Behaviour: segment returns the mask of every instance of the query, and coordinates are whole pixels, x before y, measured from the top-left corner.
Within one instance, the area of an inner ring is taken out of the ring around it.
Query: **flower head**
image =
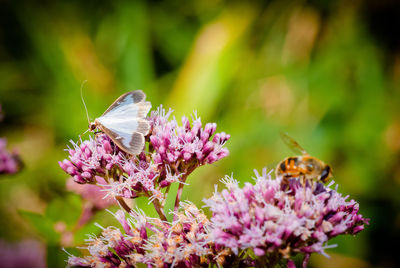
[[[183,118],[183,125],[179,126],[175,119],[168,120],[172,110],[166,112],[161,106],[156,112],[152,112],[149,118],[151,129],[146,139],[148,144],[143,152],[136,156],[130,155],[119,149],[107,135],[99,134],[84,141],[79,144],[71,141],[73,147],[68,150],[69,158],[59,162],[60,167],[67,173],[72,176],[75,182],[82,184],[96,184],[102,187],[105,196],[115,197],[134,198],[141,196],[149,197],[151,201],[156,199],[162,203],[167,195],[161,191],[170,186],[172,182],[184,183],[186,177],[196,168],[202,165],[214,162],[228,155],[228,150],[223,146],[230,136],[222,132],[214,135],[216,128],[216,123],[207,123],[203,129],[199,118],[194,116],[192,126],[186,117]],[[98,182],[101,177],[104,183]]]
[[[61,162],[59,162],[60,167],[67,173],[73,177],[75,182],[82,184],[96,182],[96,176],[106,176],[108,171],[111,171],[114,167],[121,168],[121,161],[124,156],[124,152],[114,145],[112,141],[108,136],[103,134],[104,135],[97,135],[94,139],[89,135],[89,140],[85,140],[79,145],[71,140],[72,148],[68,148],[69,156],[69,160],[65,159]]]
[[[46,256],[45,248],[43,244],[35,240],[24,240],[17,243],[10,243],[0,239],[0,257],[2,261],[2,264],[0,264],[0,267],[29,267],[46,268]]]
[[[124,233],[114,227],[101,228],[104,229],[99,237],[91,236],[86,240],[86,249],[90,252],[88,256],[81,258],[70,255],[68,261],[69,266],[96,267],[103,265],[105,267],[133,267],[140,263],[156,267],[174,266],[177,267],[198,267],[201,263],[205,265],[214,261],[213,244],[208,242],[208,235],[207,230],[210,224],[206,216],[193,204],[189,202],[182,202],[179,212],[176,212],[178,219],[170,223],[162,221],[158,219],[148,217],[140,210],[132,211],[128,217],[120,210],[114,215],[122,225]]]
[[[237,181],[232,178],[226,178],[224,182],[227,188],[220,192],[215,192],[211,198],[204,201],[213,213],[211,220],[212,226],[209,237],[218,245],[231,248],[236,255],[241,250],[252,250],[256,256],[272,255],[281,258],[289,259],[298,253],[308,255],[314,252],[325,254],[324,249],[329,239],[341,234],[355,234],[363,229],[368,220],[358,213],[359,206],[354,200],[346,201],[349,197],[344,197],[335,190],[329,188],[320,183],[310,183],[305,186],[299,183],[291,183],[288,190],[283,190],[281,178],[272,179],[265,169],[260,176],[256,171],[256,179],[255,184],[246,183],[244,187],[240,188]]]
[[[331,187],[333,182],[328,186],[308,178],[271,178],[264,168],[262,176],[256,171],[255,183],[245,183],[243,188],[230,176],[222,180],[226,187],[222,192],[215,191],[213,197],[203,200],[212,212],[211,220],[191,202],[180,202],[182,189],[189,174],[197,167],[217,161],[228,155],[228,151],[224,146],[231,136],[223,132],[216,133],[216,123],[203,124],[195,112],[191,120],[184,116],[180,125],[175,118],[169,119],[172,113],[160,107],[147,118],[150,128],[143,151],[137,155],[130,155],[123,151],[105,134],[99,134],[79,144],[72,142],[68,158],[59,163],[62,169],[71,176],[75,182],[81,184],[81,188],[71,187],[91,204],[91,208],[103,209],[110,205],[113,196],[128,213],[128,217],[122,210],[113,214],[123,228],[97,226],[102,229],[100,236],[89,235],[85,245],[89,255],[82,258],[70,255],[67,265],[83,267],[136,267],[139,263],[151,267],[200,267],[214,265],[221,267],[272,267],[283,260],[290,267],[295,267],[293,257],[299,253],[305,255],[303,266],[307,264],[311,253],[325,254],[324,249],[328,248],[327,242],[333,237],[343,234],[357,234],[370,221],[358,213],[359,206],[354,200],[350,200]],[[124,202],[123,198],[136,198],[144,195],[151,202],[161,219],[150,218],[139,209],[133,210]],[[176,195],[172,222],[168,221],[163,209],[170,186],[174,182],[180,183]],[[99,199],[100,191],[105,199]]]
[[[10,153],[7,149],[6,146],[7,146],[7,142],[5,138],[0,138],[0,175],[3,174],[12,174],[16,173],[22,168],[23,164],[20,158],[18,153],[14,150],[14,151]],[[0,122],[2,121],[4,117],[2,107],[0,104]]]
[[[150,141],[155,151],[154,156],[155,163],[164,164],[168,164],[172,166],[197,164],[198,165],[210,164],[227,156],[230,152],[223,146],[230,137],[230,135],[223,132],[214,134],[216,130],[216,123],[208,123],[203,127],[200,119],[195,112],[191,122],[186,116],[182,117],[182,124],[180,127],[175,118],[169,121],[168,120],[171,114],[171,109],[167,112],[160,106],[157,111],[153,111],[150,116],[151,128],[151,132]]]
[[[7,145],[6,139],[2,138],[0,138],[0,174],[13,174],[17,172],[21,167],[21,161],[17,153],[15,152],[10,153],[6,148],[6,143]]]

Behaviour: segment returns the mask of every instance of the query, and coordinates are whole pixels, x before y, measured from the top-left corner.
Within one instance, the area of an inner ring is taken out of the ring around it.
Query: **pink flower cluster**
[[[240,188],[237,181],[228,177],[223,181],[227,187],[221,192],[215,192],[211,198],[204,201],[213,213],[211,220],[212,226],[210,233],[210,239],[217,245],[229,248],[236,254],[251,249],[257,257],[263,260],[264,264],[273,266],[277,260],[287,259],[289,264],[294,264],[290,259],[298,253],[306,254],[305,265],[308,260],[309,255],[314,252],[324,254],[324,248],[331,247],[326,244],[332,238],[341,234],[355,234],[364,229],[364,225],[368,223],[368,219],[363,218],[358,212],[360,206],[354,200],[346,201],[348,196],[344,197],[335,189],[331,189],[323,184],[314,182],[303,185],[295,179],[289,184],[289,189],[283,190],[281,178],[272,179],[264,168],[262,176],[255,172],[256,176],[255,184],[246,183],[244,187]]]
[[[170,223],[162,221],[159,219],[147,217],[143,212],[139,210],[131,212],[128,218],[125,217],[125,213],[120,210],[114,215],[123,227],[124,233],[114,227],[102,228],[101,237],[91,236],[87,241],[86,249],[89,251],[90,255],[83,258],[76,257],[71,255],[68,260],[68,265],[72,267],[135,267],[139,264],[145,264],[149,267],[192,267],[207,266],[212,263],[215,263],[213,244],[208,242],[207,228],[209,227],[210,223],[206,215],[193,204],[188,202],[182,202],[179,211],[175,212],[178,219]]]
[[[247,183],[242,189],[233,178],[227,177],[223,181],[227,188],[220,192],[216,191],[212,197],[203,201],[213,214],[210,220],[191,202],[180,202],[179,210],[174,212],[174,219],[171,223],[157,219],[147,217],[141,210],[131,211],[129,218],[120,210],[114,215],[123,227],[124,233],[114,227],[103,228],[101,237],[91,236],[87,241],[88,256],[82,258],[70,256],[68,263],[70,267],[135,267],[140,263],[152,267],[199,267],[213,265],[221,267],[272,267],[285,264],[289,267],[295,267],[293,257],[299,254],[305,254],[303,265],[305,268],[312,252],[327,255],[323,250],[332,246],[326,244],[333,237],[343,234],[355,234],[361,231],[368,222],[358,211],[358,205],[354,200],[346,201],[348,196],[344,197],[334,189],[317,182],[309,182],[305,185],[295,178],[290,181],[289,186],[280,178],[272,179],[265,168],[261,176],[256,172],[255,184]]]
[[[7,142],[5,138],[0,138],[0,174],[13,174],[19,171],[22,165],[21,159],[19,157],[17,153],[13,152],[10,153],[6,148]],[[1,120],[2,122],[3,118],[2,108],[0,104],[0,122]]]
[[[108,175],[108,172],[114,168],[121,169],[122,160],[124,157],[124,152],[114,145],[110,138],[106,135],[102,134],[103,135],[97,135],[95,139],[89,136],[89,140],[85,140],[79,145],[71,140],[72,148],[68,148],[69,159],[65,159],[61,162],[59,162],[60,167],[67,173],[73,177],[75,182],[82,184],[87,183],[92,183],[96,182],[96,176],[104,177]]]
[[[149,150],[145,150],[136,157],[131,157],[117,147],[107,135],[99,134],[94,138],[90,137],[79,145],[72,142],[73,147],[69,149],[69,158],[58,163],[63,170],[74,178],[75,182],[82,184],[89,183],[99,185],[99,176],[105,180],[106,184],[101,185],[112,197],[119,196],[126,198],[135,198],[139,196],[145,196],[162,202],[166,196],[160,191],[174,182],[184,183],[186,177],[196,168],[204,164],[212,163],[228,155],[228,150],[222,147],[230,136],[224,133],[215,133],[216,123],[207,123],[203,129],[199,118],[195,118],[191,127],[188,118],[183,118],[184,126],[178,126],[176,119],[168,121],[171,111],[167,113],[161,107],[156,111],[152,113],[149,119],[151,126],[150,132],[146,139]]]
[[[150,138],[151,144],[155,150],[154,161],[159,164],[168,164],[172,166],[187,165],[191,163],[198,165],[209,164],[227,156],[230,152],[223,146],[230,137],[230,135],[223,132],[215,134],[216,128],[216,123],[207,123],[203,129],[201,121],[195,113],[192,119],[192,125],[187,117],[182,117],[182,126],[179,126],[175,119],[167,121],[171,114],[171,109],[167,113],[161,107],[156,111],[152,112],[150,118],[152,128],[152,132]]]
[[[8,152],[6,148],[6,143],[7,145],[6,139],[2,138],[0,138],[0,174],[11,174],[16,173],[19,169],[19,162],[18,157],[16,154]]]
[[[0,267],[15,268],[28,267],[43,268],[47,267],[46,264],[46,251],[44,245],[38,241],[28,239],[17,242],[11,243],[0,239],[0,256],[1,262]]]
[[[192,203],[180,201],[183,187],[187,178],[197,167],[217,161],[230,154],[224,146],[230,135],[223,132],[216,133],[216,123],[208,123],[203,126],[200,119],[194,114],[191,120],[184,116],[180,126],[175,118],[169,119],[172,112],[159,108],[148,117],[151,127],[143,151],[137,156],[130,155],[119,149],[106,134],[99,134],[73,146],[68,150],[70,158],[59,162],[62,169],[71,176],[75,182],[92,188],[72,188],[86,199],[92,206],[89,215],[95,209],[104,209],[115,199],[129,214],[128,218],[122,210],[113,214],[122,226],[123,231],[113,226],[103,228],[100,236],[90,235],[85,246],[89,254],[83,258],[70,255],[68,265],[72,267],[135,267],[140,264],[150,267],[260,267],[273,267],[277,264],[294,267],[293,257],[299,254],[305,255],[303,266],[307,265],[311,253],[325,254],[324,249],[331,247],[326,243],[333,237],[343,234],[355,234],[363,230],[368,220],[358,213],[358,204],[353,200],[349,201],[334,189],[319,182],[302,178],[271,178],[264,168],[262,175],[256,173],[255,184],[247,183],[242,189],[233,178],[228,177],[223,180],[227,188],[203,201],[213,214],[210,219]],[[145,196],[154,206],[160,218],[149,218],[140,209],[132,210],[122,198],[134,198]],[[165,201],[172,182],[179,182],[172,221],[168,221],[164,211]],[[102,196],[110,199],[98,200],[100,190],[104,192]],[[81,222],[87,223],[87,217],[82,217]]]

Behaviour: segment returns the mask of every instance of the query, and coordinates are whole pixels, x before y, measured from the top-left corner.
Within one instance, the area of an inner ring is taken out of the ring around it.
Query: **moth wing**
[[[116,145],[127,153],[135,155],[140,153],[143,149],[145,141],[144,136],[147,135],[150,129],[150,124],[145,118],[151,107],[151,103],[145,101],[145,94],[140,89],[135,91],[127,92],[121,96],[105,111],[103,115],[95,120],[96,126],[112,139]]]
[[[136,90],[134,91],[128,92],[122,95],[103,113],[102,117],[107,116],[116,116],[117,114],[120,116],[134,117],[138,117],[142,118],[146,116],[151,107],[151,102],[145,102],[146,96],[144,92],[140,90]]]
[[[96,123],[101,130],[101,126],[106,128],[118,134],[123,133],[129,134],[134,132],[138,132],[144,135],[148,134],[150,127],[148,120],[141,118],[136,118],[121,116],[122,117],[105,116],[96,119]]]
[[[135,132],[128,135],[128,133],[126,136],[122,136],[122,139],[116,138],[109,136],[118,147],[127,153],[133,155],[137,155],[141,153],[144,147],[145,139],[142,133]],[[109,135],[106,131],[104,132],[108,135]]]
[[[150,127],[148,121],[141,119],[137,120],[131,120],[131,122],[124,120],[126,122],[119,122],[122,124],[129,122],[129,125],[135,126],[135,129],[123,128],[116,123],[111,125],[98,124],[98,126],[107,136],[111,138],[116,145],[122,150],[129,154],[136,155],[140,153],[143,149],[145,141],[144,137],[148,132]]]
[[[283,141],[290,149],[296,153],[304,155],[308,154],[305,149],[304,149],[292,138],[286,133],[281,132],[280,134]]]

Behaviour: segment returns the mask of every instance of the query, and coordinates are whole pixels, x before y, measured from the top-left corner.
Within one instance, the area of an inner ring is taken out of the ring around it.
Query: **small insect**
[[[281,132],[281,136],[286,145],[297,153],[301,153],[301,155],[299,156],[288,157],[281,161],[276,168],[276,176],[282,176],[286,180],[293,178],[299,178],[307,180],[326,182],[332,177],[332,170],[329,165],[318,159],[309,155],[297,142],[286,134],[282,133]]]
[[[131,155],[138,155],[143,149],[145,141],[145,135],[147,135],[150,129],[150,124],[145,118],[151,108],[151,103],[145,100],[146,96],[144,92],[140,90],[135,90],[124,94],[114,101],[114,103],[99,117],[92,122],[88,118],[89,124],[89,128],[88,130],[93,132],[97,129],[104,133],[122,150]]]

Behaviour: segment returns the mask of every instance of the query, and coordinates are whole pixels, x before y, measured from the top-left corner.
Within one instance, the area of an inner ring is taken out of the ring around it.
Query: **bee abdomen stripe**
[[[295,166],[296,165],[298,164],[298,157],[289,157],[287,160],[290,165],[290,161],[291,163],[293,161]]]
[[[286,164],[284,160],[280,165],[280,168],[282,172],[285,172],[286,170]]]
[[[321,174],[321,178],[320,176],[321,181],[325,182],[325,181],[328,177],[330,173],[330,167],[328,166],[326,166],[323,170]]]

